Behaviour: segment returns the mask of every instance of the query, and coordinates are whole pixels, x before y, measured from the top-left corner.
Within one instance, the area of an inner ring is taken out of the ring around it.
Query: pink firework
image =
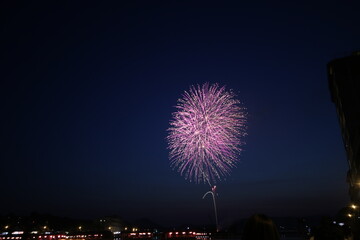
[[[170,151],[169,156],[172,168],[178,170],[185,178],[198,183],[202,182],[212,184],[229,174],[231,170],[236,164],[243,145],[242,137],[246,135],[246,114],[244,109],[231,91],[226,91],[224,87],[220,87],[216,84],[210,85],[206,83],[201,86],[196,87],[192,86],[189,91],[184,93],[182,98],[178,100],[177,111],[173,113],[173,118],[170,122],[169,135],[167,136]]]

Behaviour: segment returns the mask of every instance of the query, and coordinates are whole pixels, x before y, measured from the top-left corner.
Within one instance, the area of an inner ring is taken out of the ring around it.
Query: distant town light
[[[352,203],[351,208],[356,209],[357,207],[357,206],[353,204]]]
[[[347,214],[349,215],[347,216],[351,218],[352,216],[352,214]]]

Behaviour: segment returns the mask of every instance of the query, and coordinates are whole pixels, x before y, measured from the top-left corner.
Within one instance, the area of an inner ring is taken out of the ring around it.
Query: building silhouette
[[[348,161],[349,168],[347,176],[347,181],[349,185],[349,194],[352,203],[358,206],[360,205],[360,50],[346,57],[336,59],[329,62],[327,66],[329,85],[331,94],[331,98],[336,107],[338,117]]]
[[[335,104],[340,125],[348,162],[349,168],[347,175],[347,181],[349,185],[349,192],[351,204],[348,208],[346,216],[350,225],[354,240],[360,240],[360,157],[360,51],[358,51],[349,56],[333,60],[327,64],[328,72],[328,77],[331,96],[332,100]]]

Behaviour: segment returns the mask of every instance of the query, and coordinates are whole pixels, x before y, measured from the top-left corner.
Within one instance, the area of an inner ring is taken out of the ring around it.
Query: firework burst
[[[202,182],[212,184],[229,174],[231,170],[236,164],[243,145],[242,137],[246,135],[246,114],[243,107],[240,106],[240,102],[236,98],[232,91],[226,91],[225,87],[220,87],[216,84],[210,85],[206,83],[201,86],[191,86],[189,91],[184,93],[181,99],[179,99],[176,107],[177,111],[173,113],[173,118],[170,122],[169,134],[167,138],[170,150],[169,157],[172,168],[178,170],[186,179],[198,183]]]

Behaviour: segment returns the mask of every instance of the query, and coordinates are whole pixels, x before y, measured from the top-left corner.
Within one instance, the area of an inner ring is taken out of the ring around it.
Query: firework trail
[[[191,86],[189,91],[184,93],[181,99],[179,99],[176,107],[177,111],[173,113],[173,118],[170,122],[169,134],[167,138],[170,151],[169,155],[171,167],[179,171],[182,176],[191,181],[198,183],[202,182],[211,184],[221,180],[221,178],[229,174],[231,170],[236,164],[238,156],[242,150],[241,147],[244,143],[241,138],[246,135],[246,114],[244,109],[231,91],[226,91],[224,87],[220,87],[216,84],[210,85],[206,83],[201,86]]]
[[[219,229],[218,218],[217,214],[217,210],[215,197],[216,191],[216,186],[213,186],[211,190],[211,191],[206,192],[203,196],[203,200],[206,196],[206,195],[211,194],[212,196],[214,206],[215,220],[216,226],[216,230],[218,233]]]

